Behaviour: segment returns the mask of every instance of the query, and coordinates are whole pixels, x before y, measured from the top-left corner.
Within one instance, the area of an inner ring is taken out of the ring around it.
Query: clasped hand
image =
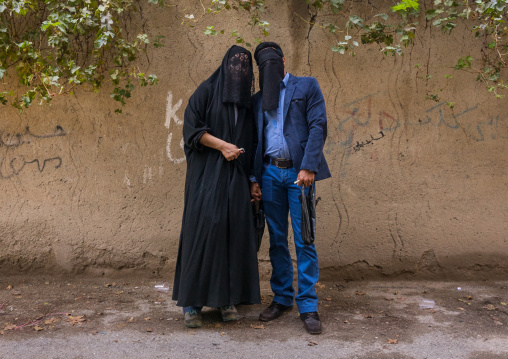
[[[251,182],[250,184],[251,198],[251,202],[259,202],[262,198],[262,192],[261,188],[257,182]]]

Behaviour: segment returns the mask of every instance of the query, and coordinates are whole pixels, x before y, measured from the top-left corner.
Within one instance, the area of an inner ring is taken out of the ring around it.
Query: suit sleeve
[[[311,78],[311,82],[308,87],[307,97],[306,116],[309,131],[309,135],[300,169],[306,169],[317,173],[319,169],[324,145],[327,135],[327,123],[326,110],[324,98],[317,81],[315,78]]]

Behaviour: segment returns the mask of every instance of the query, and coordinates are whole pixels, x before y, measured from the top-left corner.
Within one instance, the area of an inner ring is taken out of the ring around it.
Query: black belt
[[[275,166],[282,169],[292,168],[293,166],[293,161],[290,159],[281,158],[277,158],[266,156],[264,158],[264,162]]]

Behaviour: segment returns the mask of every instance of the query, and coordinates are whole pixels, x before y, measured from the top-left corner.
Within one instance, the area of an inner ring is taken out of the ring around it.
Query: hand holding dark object
[[[317,202],[315,196],[315,190],[313,186],[309,187],[307,196],[305,193],[305,188],[303,185],[301,188],[301,194],[299,197],[301,204],[301,236],[303,241],[305,245],[310,245],[314,242],[315,236],[316,220],[316,216],[315,207]]]
[[[315,177],[315,173],[312,171],[304,169],[301,169],[297,177],[297,181],[296,181],[299,186],[303,185],[304,187],[308,187],[312,185],[314,183]]]
[[[260,187],[258,183],[256,182],[251,182],[250,186],[251,196],[251,202],[256,202],[256,203],[260,201],[262,197],[262,192]]]

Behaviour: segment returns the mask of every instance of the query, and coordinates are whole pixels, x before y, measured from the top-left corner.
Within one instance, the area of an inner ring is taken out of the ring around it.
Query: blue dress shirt
[[[275,109],[263,112],[264,128],[264,156],[279,158],[291,159],[291,157],[288,146],[284,137],[283,128],[284,120],[283,115],[284,105],[284,101],[287,83],[289,78],[289,73],[286,74],[280,85],[280,91],[279,104],[277,109]]]
[[[278,108],[268,111],[263,111],[264,131],[263,129],[264,137],[264,156],[279,158],[292,159],[283,133],[283,125],[284,121],[283,114],[284,101],[287,83],[289,78],[289,73],[286,74],[280,85],[281,89],[280,91],[279,104]],[[256,177],[251,175],[249,179],[252,182],[257,182]]]

